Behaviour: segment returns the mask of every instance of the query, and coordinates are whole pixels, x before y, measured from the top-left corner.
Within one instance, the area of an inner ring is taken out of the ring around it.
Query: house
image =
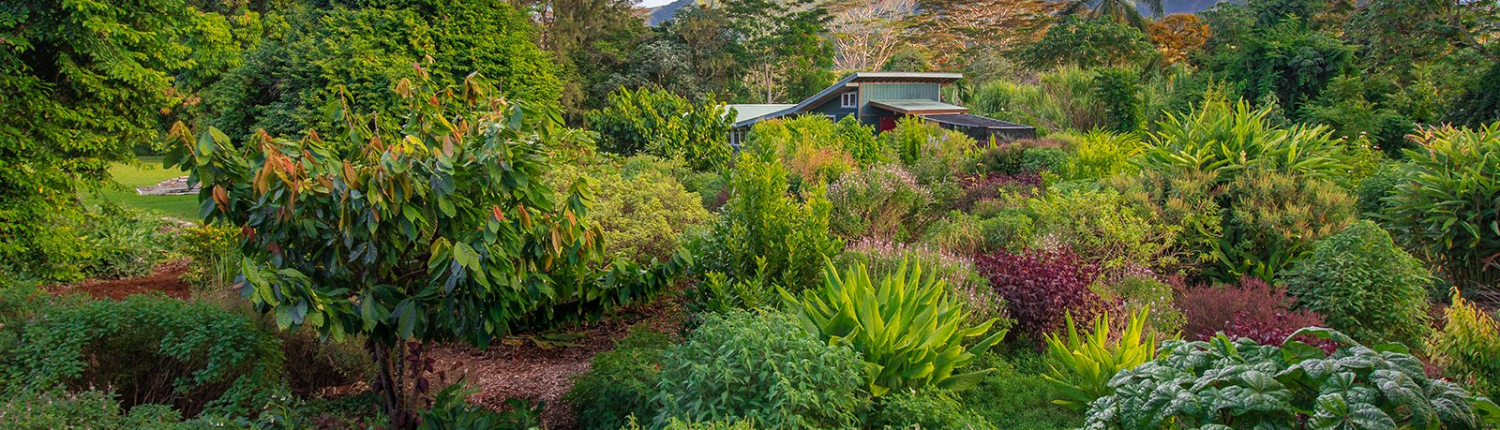
[[[735,116],[729,138],[731,145],[739,146],[752,126],[761,121],[775,118],[805,115],[823,115],[834,122],[854,114],[862,123],[875,127],[879,133],[894,128],[899,118],[909,116],[921,117],[945,128],[962,132],[982,142],[987,142],[992,138],[999,142],[1035,138],[1035,128],[970,114],[967,108],[943,102],[940,88],[963,77],[957,73],[871,72],[860,72],[849,76],[811,97],[797,104],[741,104],[729,105]]]

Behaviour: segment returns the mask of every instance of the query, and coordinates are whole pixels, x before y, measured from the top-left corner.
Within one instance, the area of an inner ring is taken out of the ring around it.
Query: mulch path
[[[543,419],[546,428],[553,430],[576,429],[575,416],[561,397],[572,387],[572,376],[588,371],[588,360],[598,353],[614,349],[616,342],[626,336],[632,327],[676,334],[685,314],[681,304],[664,297],[651,304],[629,308],[595,323],[562,329],[552,332],[584,335],[580,339],[569,342],[574,346],[545,348],[527,340],[525,334],[498,342],[483,350],[462,344],[439,345],[431,353],[436,360],[435,369],[446,370],[450,378],[464,377],[467,384],[482,391],[468,400],[491,409],[504,410],[506,398],[518,398],[544,402]]]
[[[177,260],[157,266],[150,275],[130,278],[108,280],[90,279],[77,284],[53,287],[52,292],[59,294],[86,294],[97,299],[122,300],[131,295],[156,292],[178,299],[189,299],[194,287],[180,278],[187,272],[187,260]]]

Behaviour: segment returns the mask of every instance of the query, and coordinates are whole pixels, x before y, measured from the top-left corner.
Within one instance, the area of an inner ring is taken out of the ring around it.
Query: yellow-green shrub
[[[1458,288],[1453,288],[1452,293],[1452,304],[1445,312],[1445,324],[1443,329],[1428,339],[1426,346],[1435,364],[1442,368],[1448,377],[1465,382],[1476,393],[1492,397],[1500,396],[1500,327],[1495,318],[1477,306],[1461,297]]]
[[[1118,338],[1112,338],[1109,316],[1107,312],[1094,318],[1092,331],[1083,333],[1076,328],[1071,314],[1066,315],[1065,339],[1054,333],[1047,335],[1046,340],[1051,361],[1049,372],[1044,377],[1057,391],[1058,398],[1053,402],[1075,410],[1086,410],[1095,399],[1112,394],[1115,390],[1107,384],[1119,371],[1132,368],[1156,358],[1157,338],[1155,334],[1147,334],[1145,328],[1149,308],[1144,308],[1130,316],[1125,328]]]

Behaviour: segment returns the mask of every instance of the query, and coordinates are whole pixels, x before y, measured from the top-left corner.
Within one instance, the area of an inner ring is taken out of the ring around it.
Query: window
[[[857,106],[858,102],[858,94],[857,90],[853,91],[846,92],[841,95],[841,107],[846,108],[853,108]]]

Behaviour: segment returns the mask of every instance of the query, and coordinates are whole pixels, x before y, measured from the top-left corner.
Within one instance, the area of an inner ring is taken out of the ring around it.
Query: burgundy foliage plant
[[[1312,312],[1291,310],[1292,300],[1283,288],[1274,286],[1255,278],[1245,277],[1236,285],[1202,286],[1185,289],[1176,304],[1184,313],[1187,321],[1183,329],[1184,338],[1205,340],[1222,331],[1231,338],[1247,337],[1261,344],[1279,345],[1291,334],[1301,328],[1311,326],[1323,326],[1323,320]]]
[[[1071,313],[1075,321],[1089,321],[1103,308],[1101,298],[1088,288],[1098,276],[1097,268],[1070,252],[1051,252],[1028,250],[1017,255],[1004,251],[976,257],[975,264],[980,274],[986,278],[998,294],[1006,300],[1009,313],[1017,322],[1012,332],[1038,339],[1062,326],[1065,313]]]

